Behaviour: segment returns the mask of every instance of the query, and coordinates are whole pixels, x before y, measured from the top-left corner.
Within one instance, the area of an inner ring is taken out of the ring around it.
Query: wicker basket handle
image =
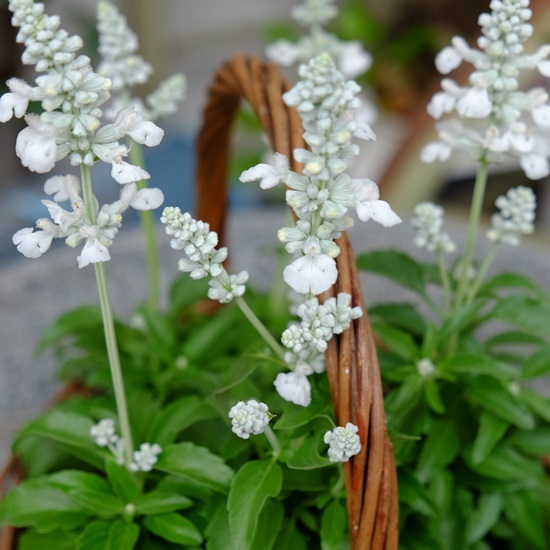
[[[330,341],[326,356],[326,366],[334,408],[340,425],[351,422],[358,426],[362,445],[362,451],[345,465],[348,514],[353,550],[398,550],[398,522],[397,483],[393,452],[386,428],[379,368],[371,327],[365,311],[365,315],[353,323],[352,328]],[[253,57],[239,55],[220,68],[210,89],[197,144],[197,192],[198,198],[197,217],[208,222],[223,243],[227,205],[227,172],[232,124],[242,99],[248,101],[261,123],[274,151],[288,156],[291,169],[297,171],[298,167],[292,156],[293,149],[307,146],[302,137],[303,130],[297,112],[284,104],[281,96],[288,88],[277,67]],[[351,293],[353,305],[364,305],[353,251],[348,238],[345,234],[337,241],[342,251],[337,260],[339,277],[334,287],[324,294],[324,299],[342,292]]]

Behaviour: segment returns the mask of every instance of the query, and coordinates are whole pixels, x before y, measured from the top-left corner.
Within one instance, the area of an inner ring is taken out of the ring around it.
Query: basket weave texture
[[[345,464],[348,515],[353,550],[398,550],[398,506],[396,469],[391,443],[387,433],[379,366],[371,327],[366,312],[346,332],[331,339],[326,355],[326,368],[334,409],[340,426],[350,422],[358,426],[362,445],[362,451]],[[292,151],[296,148],[308,148],[302,137],[303,129],[297,112],[283,103],[282,94],[289,89],[275,64],[263,62],[257,58],[238,55],[220,68],[210,89],[197,144],[197,218],[209,223],[212,230],[217,231],[223,243],[227,206],[227,175],[232,125],[242,99],[249,103],[260,122],[273,150],[288,157],[291,170],[299,171],[299,166],[293,159]],[[337,259],[339,277],[335,285],[321,296],[321,302],[343,291],[352,295],[352,305],[364,305],[353,251],[347,235],[343,234],[337,242],[342,252]]]

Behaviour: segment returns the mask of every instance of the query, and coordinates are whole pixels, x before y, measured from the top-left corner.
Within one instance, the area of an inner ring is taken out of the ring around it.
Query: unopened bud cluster
[[[456,246],[447,233],[442,231],[444,216],[444,212],[443,208],[430,202],[424,202],[418,204],[414,209],[413,216],[411,223],[416,232],[414,242],[417,247],[428,250],[430,252],[437,252],[452,253],[456,250]]]
[[[218,242],[218,236],[216,232],[210,230],[209,224],[192,218],[191,214],[182,212],[178,207],[166,207],[161,217],[161,222],[166,225],[165,230],[168,235],[172,236],[171,247],[176,250],[183,250],[187,257],[179,260],[178,266],[181,272],[188,272],[193,279],[200,279],[210,277],[210,288],[208,294],[209,298],[225,303],[232,301],[235,297],[242,296],[245,291],[245,284],[248,279],[248,274],[244,271],[236,275],[229,275],[222,265],[227,257],[227,247],[216,249]]]
[[[124,440],[120,438],[116,432],[115,421],[112,419],[103,419],[90,429],[90,434],[97,446],[102,447],[107,447],[113,454],[119,464],[124,464]],[[146,472],[151,471],[158,460],[158,456],[162,453],[162,448],[157,444],[143,443],[138,450],[133,452],[133,461],[126,465],[128,469],[133,472],[141,471]]]
[[[490,240],[512,246],[516,246],[520,244],[520,239],[521,235],[533,234],[534,226],[536,203],[536,198],[534,193],[531,188],[524,186],[519,186],[509,190],[505,196],[499,196],[495,203],[500,212],[493,215],[491,219],[492,226],[486,235]]]
[[[358,454],[361,450],[361,442],[358,433],[358,426],[348,422],[345,427],[337,427],[333,430],[325,433],[324,442],[329,445],[328,455],[331,462],[348,462],[350,458]]]
[[[248,400],[247,402],[241,401],[231,408],[228,414],[232,424],[232,431],[239,437],[243,439],[247,439],[252,435],[257,435],[263,433],[270,420],[271,416],[265,403],[259,402],[255,400]]]

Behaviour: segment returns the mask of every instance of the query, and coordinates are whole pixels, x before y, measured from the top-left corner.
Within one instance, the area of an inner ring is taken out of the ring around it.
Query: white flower
[[[327,290],[336,282],[338,274],[335,260],[326,254],[321,253],[320,245],[311,238],[309,238],[304,248],[304,255],[295,260],[284,269],[283,276],[286,283],[294,290],[299,293],[304,294],[310,293],[317,295]]]
[[[280,182],[285,180],[289,173],[288,160],[283,154],[275,153],[273,156],[274,161],[272,165],[263,163],[257,165],[243,172],[239,179],[243,182],[250,182],[260,180],[260,187],[263,189],[269,189],[279,184]]]
[[[139,166],[132,165],[122,160],[122,157],[127,155],[127,149],[123,145],[112,150],[109,155],[112,165],[111,175],[115,181],[121,184],[127,184],[145,180],[150,178],[150,174]]]
[[[484,118],[490,115],[493,107],[486,88],[482,88],[472,87],[457,101],[456,108],[459,114],[468,118]]]
[[[291,66],[298,60],[298,50],[294,44],[287,40],[281,39],[267,46],[265,52],[268,59],[283,66]]]
[[[345,77],[352,79],[360,75],[369,69],[372,64],[372,56],[364,50],[361,42],[357,41],[341,42],[340,44],[338,54],[338,68]]]
[[[47,208],[53,221],[58,224],[62,231],[65,232],[82,217],[83,211],[83,202],[77,202],[73,203],[73,211],[70,212],[62,208],[60,205],[53,201],[46,200],[41,201]]]
[[[443,208],[430,202],[418,203],[414,209],[414,214],[410,224],[416,229],[416,234],[414,242],[417,247],[433,252],[440,252],[451,253],[455,251],[456,246],[448,234],[442,231],[444,215]]]
[[[295,404],[306,407],[311,403],[311,387],[307,376],[293,372],[288,373],[279,373],[274,381],[274,385],[277,391],[282,398]]]
[[[140,471],[147,472],[151,471],[158,460],[158,455],[162,454],[162,449],[160,445],[156,443],[152,444],[148,443],[142,443],[138,451],[134,451],[133,456],[133,461],[129,466],[130,471]]]
[[[245,270],[237,274],[228,275],[223,269],[222,274],[210,280],[209,283],[208,297],[213,300],[217,300],[221,303],[228,303],[236,297],[244,295],[246,289],[245,284],[248,280],[248,274]]]
[[[116,434],[115,423],[113,419],[103,419],[90,429],[90,435],[94,440],[95,444],[101,447],[106,447],[112,444],[116,444],[119,439],[118,435]]]
[[[18,251],[28,258],[36,259],[46,252],[50,248],[53,238],[53,234],[47,231],[41,230],[33,232],[33,228],[23,228],[15,233],[12,238],[13,243],[17,246]]]
[[[247,402],[241,401],[230,409],[228,416],[231,420],[232,430],[237,436],[243,439],[249,439],[250,435],[257,435],[263,433],[270,420],[268,406],[264,403],[253,400],[248,400]]]
[[[134,209],[143,211],[156,209],[161,206],[164,201],[164,196],[162,191],[158,188],[145,188],[134,192],[127,203]]]
[[[358,427],[353,424],[348,422],[345,427],[337,427],[331,431],[327,431],[324,437],[324,443],[329,444],[328,455],[331,462],[348,462],[350,458],[358,454],[361,450],[361,443],[358,433]]]
[[[90,237],[86,241],[81,253],[77,258],[79,267],[80,269],[92,263],[105,262],[111,259],[108,249],[97,238]]]
[[[129,136],[136,142],[150,147],[158,145],[162,140],[164,135],[164,131],[152,122],[145,120],[142,113],[136,110],[131,106],[120,111],[116,116],[114,124],[124,134]]]
[[[550,174],[550,169],[548,159],[542,155],[532,154],[528,154],[520,157],[520,165],[529,179],[536,180],[544,178]]]
[[[47,180],[44,185],[44,190],[47,195],[54,195],[53,200],[57,202],[62,202],[68,200],[72,202],[76,200],[80,200],[80,181],[75,175],[66,175],[64,176],[55,176]]]
[[[391,227],[402,222],[401,218],[394,212],[386,201],[379,200],[379,190],[377,185],[372,181],[368,179],[355,179],[351,181],[354,194],[354,200],[357,213],[360,220],[365,222],[372,219],[374,221],[386,227]]]
[[[30,99],[34,99],[34,89],[22,80],[16,78],[12,78],[7,81],[7,84],[10,92],[6,93],[0,97],[0,122],[5,122],[9,120],[14,116],[19,119],[24,116]]]
[[[16,146],[16,153],[21,160],[23,166],[28,167],[31,171],[39,173],[45,173],[50,171],[54,167],[56,160],[56,147],[55,128],[52,126],[41,121],[40,117],[33,115],[27,115],[26,120],[29,126],[21,131],[17,137]]]
[[[436,56],[435,63],[437,70],[442,74],[447,74],[454,70],[462,63],[463,58],[457,50],[451,46],[447,46]]]
[[[422,151],[420,156],[422,161],[427,163],[431,163],[437,160],[442,161],[447,160],[450,156],[452,152],[452,147],[444,143],[438,142],[432,142],[423,147]]]

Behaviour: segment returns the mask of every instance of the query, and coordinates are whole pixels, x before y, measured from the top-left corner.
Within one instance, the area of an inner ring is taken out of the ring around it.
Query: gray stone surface
[[[55,366],[52,357],[46,355],[38,359],[33,357],[33,347],[43,332],[57,316],[69,308],[98,301],[93,271],[90,267],[79,270],[76,263],[77,252],[61,245],[35,261],[22,258],[0,267],[0,460],[4,459],[9,451],[9,441],[17,427],[44,408],[58,388],[54,378]],[[230,259],[235,269],[248,269],[255,286],[267,288],[273,276],[275,261],[271,251],[276,243],[276,230],[287,223],[286,213],[281,209],[277,208],[254,213],[245,211],[236,213],[230,218]],[[107,264],[108,283],[115,313],[125,318],[146,296],[146,277],[142,257],[143,250],[140,232],[137,228],[124,228],[111,250],[113,260]],[[550,247],[540,242],[502,251],[492,270],[514,270],[529,275],[550,290]],[[371,222],[366,225],[356,225],[351,234],[356,253],[366,250],[391,247],[412,250],[407,223],[387,230]],[[367,303],[415,298],[401,289],[375,276],[362,277]],[[177,274],[176,266],[179,253],[170,249],[167,237],[159,231],[159,243],[162,267],[163,296],[169,283]],[[452,233],[461,246],[466,228],[459,222],[450,225]],[[488,248],[487,243],[481,242],[476,255],[481,258]]]

